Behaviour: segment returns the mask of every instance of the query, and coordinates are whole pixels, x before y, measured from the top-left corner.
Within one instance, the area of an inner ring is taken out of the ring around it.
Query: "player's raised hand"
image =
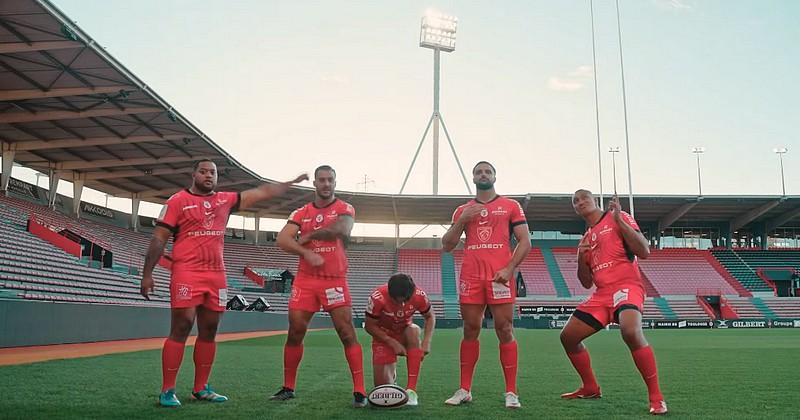
[[[591,250],[591,246],[588,239],[588,234],[584,235],[578,245],[577,258],[579,263],[587,256],[589,251]]]
[[[151,274],[143,277],[140,286],[140,293],[146,300],[150,300],[149,294],[154,292],[154,280]]]
[[[298,175],[296,178],[288,182],[288,183],[292,184],[296,184],[304,181],[309,180],[309,175],[306,173],[305,173]]]
[[[505,267],[500,270],[496,272],[492,280],[494,282],[505,284],[508,284],[511,279],[513,275],[513,270],[508,267]]]
[[[473,203],[466,207],[465,207],[460,216],[458,221],[462,223],[466,223],[470,221],[478,215],[486,208],[483,204]]]
[[[608,207],[610,211],[611,211],[615,220],[619,222],[621,219],[621,206],[619,201],[619,197],[616,195],[614,195],[609,203]]]

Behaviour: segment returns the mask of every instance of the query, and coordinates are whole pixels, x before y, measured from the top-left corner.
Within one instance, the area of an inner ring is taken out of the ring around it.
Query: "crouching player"
[[[394,384],[397,376],[396,371],[397,355],[406,356],[408,369],[407,393],[409,398],[406,405],[415,406],[419,404],[416,390],[422,358],[430,352],[431,339],[435,324],[435,317],[429,300],[425,292],[417,287],[409,275],[400,273],[392,276],[387,284],[379,287],[370,295],[366,310],[365,330],[373,337],[372,344],[374,385]],[[412,323],[412,318],[415,312],[419,312],[424,317],[424,331],[420,341],[420,327]]]

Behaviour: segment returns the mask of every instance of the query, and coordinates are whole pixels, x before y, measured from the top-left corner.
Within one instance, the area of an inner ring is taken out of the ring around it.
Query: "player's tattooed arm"
[[[587,289],[591,288],[593,284],[593,278],[590,263],[591,247],[585,235],[580,242],[578,248],[577,258],[578,266],[578,270],[577,274],[582,286]]]
[[[272,198],[281,196],[287,192],[292,185],[309,179],[307,174],[301,174],[294,179],[286,182],[274,184],[265,183],[256,188],[250,189],[242,192],[239,207],[243,209],[249,208],[259,202],[271,199]]]
[[[529,229],[527,224],[521,224],[514,226],[513,231],[517,244],[513,252],[511,261],[509,262],[507,266],[497,272],[494,277],[493,281],[506,284],[513,279],[513,275],[515,270],[518,266],[527,256],[531,249]]]
[[[322,257],[311,250],[302,246],[296,239],[300,227],[293,223],[287,223],[279,233],[276,240],[278,246],[286,252],[302,257],[306,260],[314,267],[322,265],[324,261]]]
[[[354,223],[354,219],[349,215],[340,215],[335,223],[329,227],[323,228],[315,231],[307,235],[302,235],[298,242],[302,245],[311,240],[321,240],[328,241],[340,238],[345,242],[348,242]]]
[[[642,259],[648,258],[650,253],[649,244],[647,240],[642,233],[632,227],[623,217],[621,208],[618,197],[615,195],[609,203],[609,208],[612,212],[615,220],[620,229],[624,243],[636,256]]]
[[[436,321],[434,312],[433,308],[429,308],[431,309],[423,315],[424,325],[423,332],[422,349],[425,355],[429,354],[431,350],[431,344],[432,336],[435,326]]]
[[[153,235],[148,248],[144,263],[142,280],[140,286],[140,292],[144,298],[149,300],[149,294],[154,291],[154,286],[153,271],[156,265],[162,256],[167,243],[172,232],[161,226],[156,226],[153,232]]]

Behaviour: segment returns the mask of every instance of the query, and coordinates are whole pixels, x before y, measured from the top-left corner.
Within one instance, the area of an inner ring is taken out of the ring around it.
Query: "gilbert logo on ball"
[[[374,407],[383,408],[390,408],[402,406],[408,401],[408,396],[404,389],[396,385],[390,384],[376,386],[369,394],[368,399],[369,403]]]

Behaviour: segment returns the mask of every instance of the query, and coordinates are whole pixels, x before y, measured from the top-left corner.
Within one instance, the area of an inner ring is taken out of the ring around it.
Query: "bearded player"
[[[366,407],[367,402],[364,384],[362,351],[352,323],[352,304],[347,281],[348,262],[344,247],[354,225],[355,211],[351,205],[335,197],[336,173],[332,167],[324,165],[317,168],[314,173],[315,200],[292,212],[286,225],[277,236],[277,245],[286,252],[300,256],[299,268],[292,285],[292,291],[288,306],[289,329],[284,350],[284,382],[282,388],[269,398],[273,400],[284,401],[295,397],[297,371],[304,352],[303,341],[312,317],[320,308],[330,314],[336,331],[344,347],[344,352],[353,380],[353,407]]]
[[[667,414],[667,407],[660,389],[655,356],[642,331],[642,312],[645,295],[637,259],[649,257],[649,246],[636,221],[627,213],[622,211],[618,198],[614,196],[606,213],[599,209],[591,192],[582,189],[575,192],[572,201],[574,211],[585,220],[589,227],[578,247],[578,276],[581,283],[587,289],[596,286],[595,292],[576,308],[560,335],[560,339],[569,359],[581,378],[583,384],[578,390],[560,396],[566,399],[592,399],[601,397],[601,391],[593,372],[588,351],[583,341],[612,322],[619,323],[623,340],[629,348],[636,366],[643,378],[648,390],[651,414]]]
[[[170,285],[171,325],[169,337],[164,342],[162,353],[162,388],[158,403],[165,407],[179,407],[181,404],[175,393],[176,378],[183,358],[185,344],[196,318],[198,329],[198,336],[194,348],[195,377],[192,395],[196,400],[212,402],[226,402],[228,398],[215,392],[208,384],[210,374],[216,351],[215,335],[227,302],[227,288],[223,255],[224,237],[229,215],[243,208],[249,208],[258,202],[282,195],[295,183],[308,179],[304,174],[289,182],[278,184],[266,184],[240,193],[215,191],[218,178],[216,164],[210,160],[199,160],[193,167],[192,186],[171,196],[162,209],[149,246],[144,264],[140,292],[147,300],[154,289],[153,269],[161,257],[170,236],[174,236]]]
[[[375,386],[395,383],[397,356],[406,356],[408,371],[407,387],[408,401],[405,405],[418,406],[417,384],[422,360],[430,351],[431,339],[435,324],[435,318],[431,304],[425,292],[417,287],[409,275],[399,273],[392,276],[386,284],[375,289],[370,296],[366,307],[365,330],[372,336],[373,376]],[[424,320],[424,334],[420,342],[420,327],[411,322],[414,313],[420,313]]]
[[[500,359],[505,381],[505,405],[508,409],[521,407],[516,387],[518,356],[517,343],[513,334],[513,317],[516,294],[515,271],[531,249],[527,222],[523,210],[517,201],[498,195],[495,191],[496,171],[492,164],[481,160],[472,170],[476,191],[475,198],[457,208],[453,215],[452,224],[442,239],[444,252],[450,252],[459,244],[462,233],[466,235],[463,258],[459,282],[459,297],[463,326],[463,338],[460,348],[460,387],[453,396],[444,402],[449,405],[458,405],[472,401],[471,387],[474,369],[479,357],[479,336],[484,313],[487,305],[493,317],[496,334],[499,340]],[[510,236],[512,232],[518,243],[512,253]]]

